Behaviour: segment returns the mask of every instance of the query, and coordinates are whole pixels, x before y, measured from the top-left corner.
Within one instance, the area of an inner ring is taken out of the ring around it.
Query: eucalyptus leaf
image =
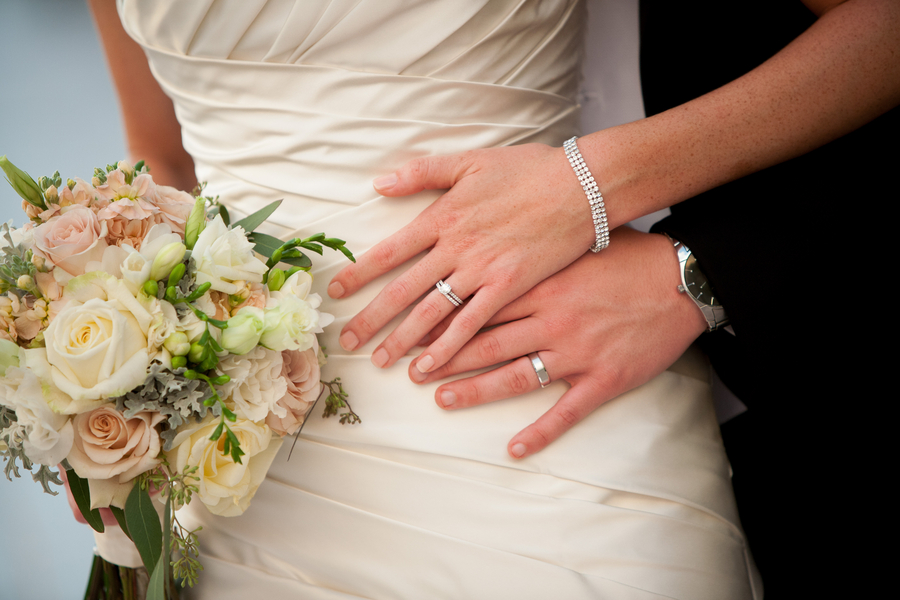
[[[243,228],[245,232],[252,232],[261,224],[278,208],[282,201],[283,200],[277,200],[246,217],[232,224],[231,228],[233,229],[239,226]]]
[[[152,572],[149,581],[146,594],[146,600],[166,600],[166,581],[164,573],[165,569],[161,568],[161,563],[167,561],[168,557],[164,554],[159,557],[157,567]]]
[[[128,530],[146,568],[151,575],[158,562],[162,548],[162,533],[159,516],[153,506],[152,501],[147,490],[142,490],[139,485],[135,485],[126,501],[125,514]]]
[[[124,511],[117,507],[110,507],[111,511],[120,527],[127,537],[131,538],[130,534],[127,527],[127,523]]]
[[[98,509],[89,509],[91,504],[89,486],[87,480],[77,475],[74,470],[67,471],[67,479],[77,506],[88,523],[96,532],[103,533],[105,529],[100,513]]]

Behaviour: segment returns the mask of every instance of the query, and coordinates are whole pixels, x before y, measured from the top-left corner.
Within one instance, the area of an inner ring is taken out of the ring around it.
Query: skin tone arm
[[[190,192],[197,185],[192,158],[182,147],[180,126],[176,119],[172,102],[164,93],[152,75],[146,58],[140,46],[127,35],[119,19],[114,0],[88,0],[97,27],[117,93],[124,123],[129,154],[135,160],[144,159],[151,168],[154,179],[157,183],[168,185]]]
[[[580,139],[579,145],[606,198],[611,228],[716,186],[806,152],[858,127],[900,103],[900,7],[895,1],[851,0],[844,2],[806,3],[821,18],[807,31],[762,66],[718,90],[652,118],[598,132]],[[376,180],[376,189],[384,195],[401,196],[427,189],[450,189],[415,221],[337,275],[328,289],[333,298],[349,295],[369,281],[431,247],[425,259],[397,279],[345,327],[340,341],[346,349],[355,349],[443,278],[467,303],[428,339],[429,345],[414,366],[421,373],[432,373],[446,364],[500,309],[581,256],[594,240],[587,203],[561,150],[535,144],[412,161],[395,173]],[[433,290],[372,354],[376,366],[389,367],[451,313],[453,306]],[[587,412],[567,409],[564,417],[525,440],[528,454],[541,448]],[[662,370],[656,361],[646,362],[651,373],[632,374],[631,383],[612,386],[618,393],[633,388]],[[674,251],[657,244],[655,265],[665,264],[677,275]],[[481,395],[493,399],[515,395],[515,385],[507,385],[505,391]],[[589,285],[570,290],[589,306]],[[479,391],[471,386],[455,406],[465,406]],[[613,373],[631,373],[625,364],[606,366]],[[673,340],[694,326],[693,338],[700,334],[693,322]],[[612,260],[610,248],[600,254]]]

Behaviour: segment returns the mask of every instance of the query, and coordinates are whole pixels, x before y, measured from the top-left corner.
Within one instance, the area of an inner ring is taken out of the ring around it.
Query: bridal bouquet
[[[310,261],[301,249],[322,253],[325,246],[354,259],[342,240],[320,234],[286,242],[254,231],[278,207],[278,201],[233,224],[217,200],[155,184],[145,165],[120,162],[95,171],[90,181],[59,178],[59,173],[35,181],[3,157],[0,162],[30,221],[20,228],[0,224],[0,447],[8,480],[23,466],[52,495],[50,484],[63,484],[53,466],[63,465],[75,500],[88,523],[99,532],[104,528],[98,508],[109,507],[125,533],[133,540],[150,575],[149,597],[163,598],[170,573],[192,585],[200,569],[196,533],[181,527],[173,511],[196,497],[217,515],[236,516],[246,510],[285,436],[296,433],[324,388],[329,389],[325,415],[341,413],[341,422],[357,422],[339,380],[320,382],[320,363],[325,360],[315,336],[334,319],[318,310],[321,298],[311,291]]]

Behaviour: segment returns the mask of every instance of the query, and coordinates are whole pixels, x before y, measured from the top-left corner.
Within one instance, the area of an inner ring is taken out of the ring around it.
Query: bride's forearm
[[[730,83],[695,100],[649,118],[595,133],[579,139],[579,146],[606,199],[611,227],[682,201],[706,190],[808,152],[856,129],[900,103],[900,4],[893,0],[850,0],[826,12],[803,34],[758,68]]]

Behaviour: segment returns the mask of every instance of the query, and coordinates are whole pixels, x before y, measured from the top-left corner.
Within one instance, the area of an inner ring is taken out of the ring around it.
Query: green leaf
[[[152,504],[152,500],[147,490],[141,490],[140,485],[134,486],[126,501],[125,514],[128,529],[132,539],[148,572],[152,573],[159,559],[162,547],[162,532],[158,515]]]
[[[261,224],[278,208],[282,201],[283,200],[278,200],[271,203],[263,208],[240,220],[231,225],[232,230],[233,229],[239,226],[243,228],[245,232],[252,232]]]
[[[99,533],[103,533],[105,529],[102,519],[98,509],[90,510],[90,495],[89,486],[87,480],[77,475],[74,470],[69,470],[66,475],[72,493],[78,507],[85,519],[92,528]]]
[[[310,259],[304,253],[300,256],[295,258],[283,258],[280,262],[288,264],[299,267],[303,269],[307,269],[311,267],[312,263]]]
[[[111,511],[120,527],[122,530],[130,539],[131,537],[128,531],[126,519],[125,514],[123,510],[117,507],[110,507]]]
[[[146,595],[146,600],[166,600],[166,596],[165,592],[166,586],[166,581],[164,572],[165,568],[159,568],[160,564],[156,564],[157,568],[152,571],[148,585]],[[158,563],[166,561],[168,557],[164,555],[159,558]]]
[[[274,236],[258,232],[254,232],[248,236],[248,239],[255,244],[254,250],[268,258],[272,256],[273,252],[282,246],[283,242]]]

